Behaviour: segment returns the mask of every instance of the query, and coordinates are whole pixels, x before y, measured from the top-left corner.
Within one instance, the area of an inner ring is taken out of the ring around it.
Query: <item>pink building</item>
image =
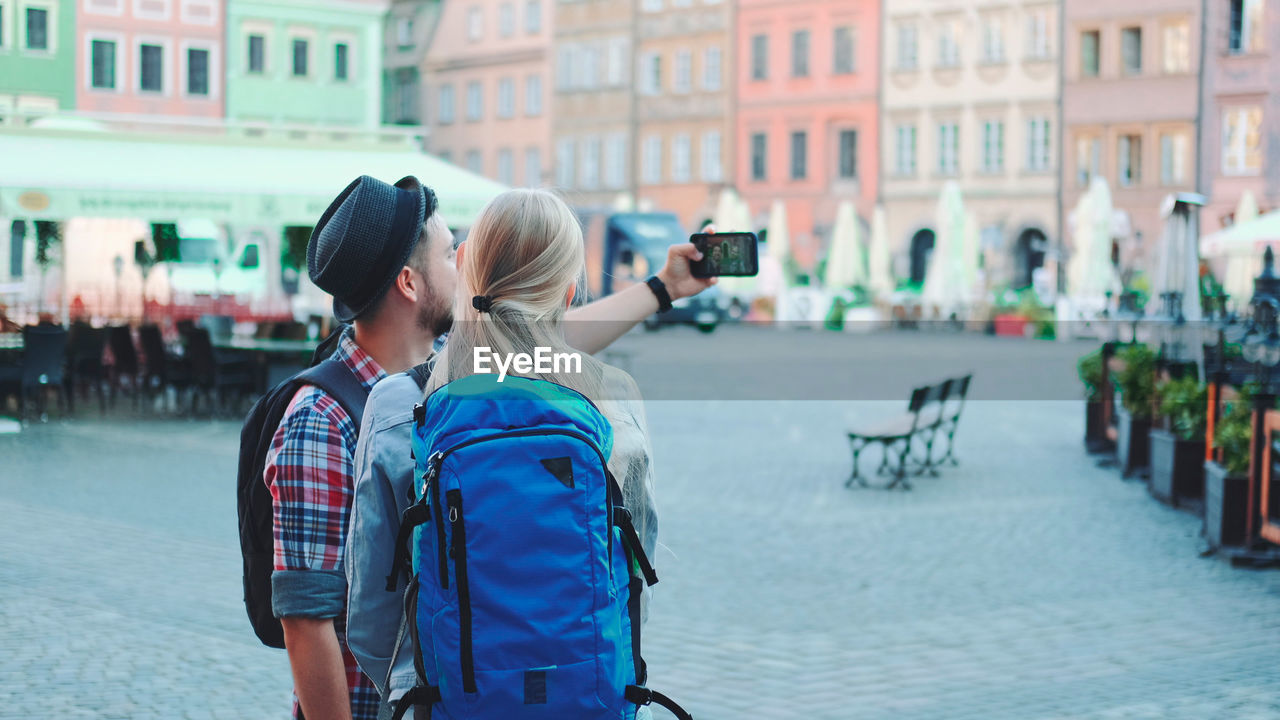
[[[802,266],[811,267],[821,255],[840,200],[853,200],[861,218],[869,220],[876,198],[878,175],[878,105],[880,2],[868,0],[740,0],[737,27],[737,84],[738,96],[736,186],[762,223],[775,199],[785,202],[794,254]]]
[[[1201,180],[1210,202],[1201,214],[1201,231],[1207,235],[1231,223],[1239,200],[1246,191],[1252,192],[1262,213],[1280,208],[1280,163],[1274,161],[1280,151],[1280,76],[1276,72],[1280,42],[1280,2],[1256,0],[1210,0],[1207,5],[1205,71],[1202,129]]]
[[[77,11],[76,107],[82,112],[169,117],[220,117],[224,116],[224,62],[223,51],[225,0],[78,0]]]
[[[425,102],[422,120],[429,128],[429,151],[457,164],[511,186],[538,186],[544,182],[549,165],[550,121],[549,53],[554,7],[552,0],[467,0],[444,3],[424,62]]]

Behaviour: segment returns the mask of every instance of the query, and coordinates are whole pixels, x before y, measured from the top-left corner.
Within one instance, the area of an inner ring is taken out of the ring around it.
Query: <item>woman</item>
[[[540,190],[519,189],[501,194],[486,206],[457,252],[458,286],[454,307],[454,325],[444,350],[436,356],[425,394],[448,383],[476,373],[474,348],[488,347],[494,357],[511,357],[519,353],[533,355],[536,348],[549,348],[552,353],[577,353],[565,340],[563,328],[564,315],[577,293],[580,278],[585,278],[584,244],[578,220],[568,206],[554,194]],[[612,425],[615,439],[607,465],[623,487],[624,499],[648,557],[654,558],[657,532],[648,432],[638,389],[629,374],[581,353],[581,366],[550,373],[524,373],[526,377],[551,381],[577,391],[595,403]]]

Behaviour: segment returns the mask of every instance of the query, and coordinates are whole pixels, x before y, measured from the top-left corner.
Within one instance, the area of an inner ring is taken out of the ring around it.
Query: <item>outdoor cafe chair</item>
[[[116,326],[108,329],[109,345],[113,359],[111,367],[111,400],[113,407],[117,393],[125,389],[126,383],[134,398],[135,406],[140,405],[141,399],[139,374],[140,368],[138,356],[130,326]]]
[[[203,395],[211,410],[217,411],[234,395],[236,399],[243,400],[254,392],[255,386],[252,364],[245,353],[215,350],[211,335],[207,328],[193,326],[185,337],[185,359],[190,376],[191,389]],[[193,392],[191,410],[195,410],[195,396]]]
[[[160,328],[154,324],[144,324],[139,329],[139,341],[145,366],[145,370],[142,376],[143,386],[149,394],[165,391],[169,384],[169,370],[171,363]]]
[[[103,384],[107,381],[106,369],[103,362],[104,349],[106,342],[106,332],[100,328],[95,328],[85,322],[77,322],[72,325],[69,331],[67,343],[67,365],[66,382],[70,411],[75,412],[75,400],[78,392],[86,397],[90,388],[97,392],[101,412],[106,412],[106,395]]]
[[[27,399],[32,396],[36,397],[38,413],[42,420],[46,417],[46,395],[51,388],[57,393],[60,411],[65,414],[68,406],[64,372],[68,333],[63,327],[53,325],[25,326],[24,331],[22,370],[19,391],[19,417],[24,418]]]

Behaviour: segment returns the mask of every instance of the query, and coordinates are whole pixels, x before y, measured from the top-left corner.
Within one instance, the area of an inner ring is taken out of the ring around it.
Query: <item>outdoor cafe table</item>
[[[252,359],[255,375],[255,384],[259,392],[264,392],[299,371],[309,366],[311,357],[319,342],[308,340],[292,340],[231,337],[214,339],[213,344],[216,349],[224,351],[232,351],[246,354]]]

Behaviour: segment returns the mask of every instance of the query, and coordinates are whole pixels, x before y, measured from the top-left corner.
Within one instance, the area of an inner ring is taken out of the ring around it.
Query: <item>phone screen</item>
[[[696,234],[691,237],[691,241],[703,254],[703,260],[690,263],[691,273],[696,277],[737,276],[756,276],[758,271],[757,238],[755,234],[750,232],[734,233]]]

